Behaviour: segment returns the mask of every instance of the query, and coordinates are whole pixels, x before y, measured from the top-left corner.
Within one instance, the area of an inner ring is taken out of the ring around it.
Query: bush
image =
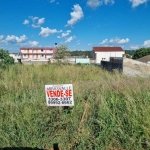
[[[9,65],[15,64],[14,63],[14,59],[13,58],[9,56],[9,52],[6,50],[0,49],[0,68],[6,69],[8,66]]]

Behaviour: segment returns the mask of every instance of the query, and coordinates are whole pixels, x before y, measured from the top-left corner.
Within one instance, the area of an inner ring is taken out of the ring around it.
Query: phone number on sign
[[[68,98],[49,98],[48,100],[48,104],[72,104],[71,97],[66,97]]]

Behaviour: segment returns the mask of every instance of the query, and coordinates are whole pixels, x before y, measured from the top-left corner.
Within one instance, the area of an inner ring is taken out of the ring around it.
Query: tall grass
[[[117,72],[111,73],[105,71],[98,67],[91,66],[53,65],[46,65],[36,66],[32,65],[28,66],[23,66],[15,65],[4,71],[0,71],[0,147],[36,147],[45,149],[49,149],[54,143],[58,143],[60,148],[64,150],[75,149],[79,150],[83,149],[108,150],[113,150],[117,149],[126,150],[150,149],[150,78],[130,77],[125,76]],[[69,83],[73,84],[75,107],[64,108],[60,114],[58,107],[47,107],[46,104],[44,88],[45,84],[67,84]]]

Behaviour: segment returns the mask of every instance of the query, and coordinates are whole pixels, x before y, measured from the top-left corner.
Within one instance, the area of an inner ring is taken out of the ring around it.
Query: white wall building
[[[105,61],[110,61],[110,57],[123,57],[123,56],[125,53],[121,47],[93,47],[93,58],[95,59],[95,63],[100,64],[102,60]]]
[[[23,47],[19,49],[21,50],[20,51],[21,59],[31,59],[29,60],[36,59],[40,59],[40,60],[52,58],[53,55],[56,49],[56,47]]]
[[[18,61],[18,59],[22,58],[21,57],[19,53],[9,53],[9,56],[12,57],[13,57],[15,63],[19,62]]]

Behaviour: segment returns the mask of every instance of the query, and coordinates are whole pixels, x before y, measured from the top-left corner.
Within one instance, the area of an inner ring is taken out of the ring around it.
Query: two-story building
[[[53,55],[56,49],[56,47],[21,47],[20,50],[21,59],[48,59],[52,58]]]

